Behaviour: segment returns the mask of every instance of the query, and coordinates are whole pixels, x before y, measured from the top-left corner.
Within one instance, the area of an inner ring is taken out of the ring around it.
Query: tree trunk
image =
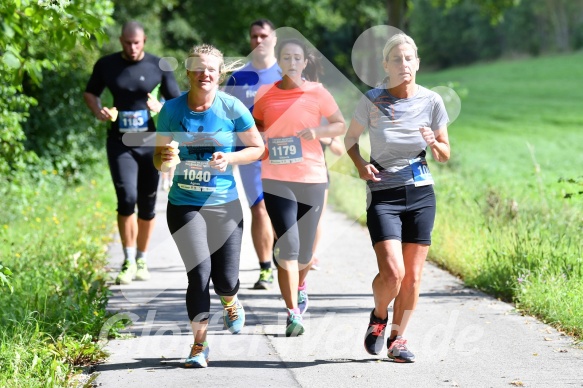
[[[405,33],[405,18],[406,4],[406,0],[386,0],[386,6],[388,18],[388,24],[399,29]]]
[[[555,1],[557,0],[547,0],[546,3],[550,24],[551,24],[555,43],[555,48],[561,51],[568,51],[570,45],[569,32],[569,21],[566,14],[565,5],[563,0]]]

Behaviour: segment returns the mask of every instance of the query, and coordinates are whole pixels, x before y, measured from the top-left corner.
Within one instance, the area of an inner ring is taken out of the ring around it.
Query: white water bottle
[[[174,166],[180,163],[180,159],[177,155],[178,154],[177,149],[179,144],[178,142],[173,140],[169,145],[166,146],[173,148],[173,153],[177,156],[175,156],[172,160],[163,162],[161,168],[162,171],[168,171]]]

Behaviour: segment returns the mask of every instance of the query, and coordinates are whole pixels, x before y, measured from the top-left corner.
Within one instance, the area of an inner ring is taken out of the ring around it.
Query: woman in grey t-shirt
[[[416,356],[406,347],[406,341],[402,336],[418,300],[422,270],[429,249],[435,214],[435,198],[433,190],[433,181],[425,159],[427,145],[437,162],[445,162],[451,157],[447,131],[448,118],[441,96],[415,83],[420,63],[415,42],[406,34],[396,34],[387,41],[383,50],[383,66],[387,76],[384,83],[366,93],[358,104],[345,138],[345,146],[362,179],[367,180],[368,194],[367,224],[377,259],[379,271],[372,283],[375,307],[371,312],[369,325],[365,338],[365,349],[371,354],[379,354],[383,348],[385,329],[388,322],[388,306],[394,299],[394,305],[391,331],[387,341],[388,357],[397,362],[413,362]],[[371,148],[370,162],[361,157],[358,141],[365,128],[369,129]]]

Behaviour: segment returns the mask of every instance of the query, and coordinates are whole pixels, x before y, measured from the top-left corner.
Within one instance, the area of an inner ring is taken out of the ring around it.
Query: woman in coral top
[[[304,332],[302,317],[308,306],[305,279],[310,270],[315,236],[322,210],[327,182],[327,173],[324,156],[319,140],[345,134],[345,121],[332,95],[317,81],[320,66],[315,57],[301,40],[291,39],[280,43],[276,49],[276,54],[282,73],[282,80],[260,88],[256,96],[253,114],[259,130],[263,132],[267,150],[262,166],[262,178],[265,204],[278,239],[276,244],[279,287],[287,308],[286,336],[297,336]],[[322,117],[326,118],[329,123],[322,125]]]

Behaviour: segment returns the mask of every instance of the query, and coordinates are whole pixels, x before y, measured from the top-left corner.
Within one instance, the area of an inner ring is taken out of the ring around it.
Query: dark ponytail
[[[303,76],[306,80],[314,82],[319,82],[319,77],[323,72],[323,68],[320,62],[320,58],[312,51],[308,49],[307,45],[303,41],[294,38],[290,39],[284,40],[278,43],[276,50],[277,58],[279,60],[282,48],[288,44],[293,44],[299,46],[302,50],[304,54],[304,58],[307,59],[307,63],[306,67],[303,72]]]

